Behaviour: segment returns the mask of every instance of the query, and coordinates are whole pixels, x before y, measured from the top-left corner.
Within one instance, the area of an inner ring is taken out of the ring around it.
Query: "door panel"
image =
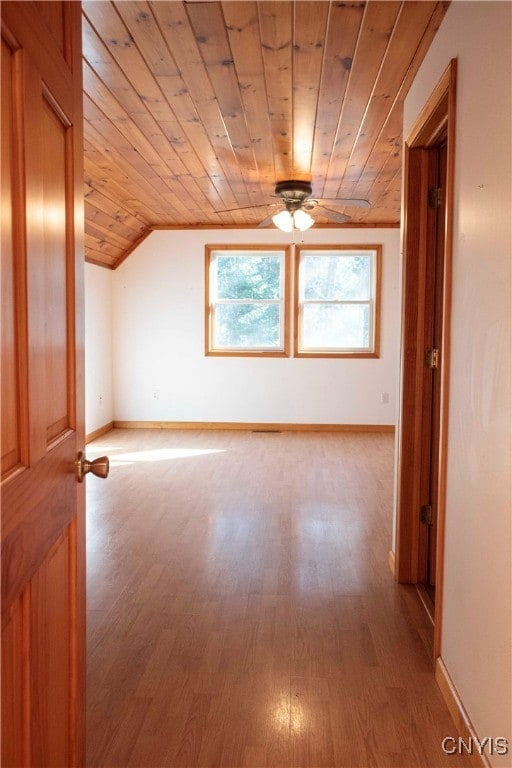
[[[71,506],[77,499],[76,482],[73,470],[75,458],[75,433],[62,441],[42,460],[2,488],[2,611],[7,610],[20,595],[44,560],[57,537],[67,528],[74,516]]]
[[[67,310],[69,299],[67,287],[67,232],[65,227],[67,202],[66,187],[67,146],[66,127],[43,95],[42,100],[42,133],[45,149],[43,160],[43,193],[45,276],[52,276],[45,280],[45,299],[44,306],[46,363],[45,367],[46,439],[48,444],[70,427],[68,323]]]
[[[34,765],[66,765],[69,758],[69,729],[71,692],[70,687],[70,644],[69,639],[70,623],[69,538],[66,532],[59,538],[32,579],[31,586],[31,615],[32,703],[33,717],[38,726],[33,730],[32,749],[32,760]]]
[[[1,196],[2,202],[1,247],[2,256],[1,271],[1,395],[2,448],[1,473],[2,479],[18,466],[21,460],[20,418],[18,377],[19,373],[16,313],[18,308],[15,292],[16,282],[13,243],[13,213],[12,206],[14,131],[13,54],[2,39],[1,69],[2,101],[1,125],[2,129],[1,156]]]
[[[75,460],[83,444],[83,241],[81,67],[80,3],[3,2],[2,7],[2,121],[10,128],[2,133],[2,198],[2,395],[7,418],[2,423],[2,764],[8,768],[22,766],[78,766],[84,763],[85,596],[84,513],[83,487],[75,481]]]
[[[30,762],[25,758],[27,751],[24,747],[23,738],[23,720],[29,718],[30,704],[30,698],[26,683],[27,681],[23,660],[28,659],[27,642],[27,632],[24,631],[28,624],[23,615],[23,600],[18,600],[7,613],[2,612],[2,713],[1,721],[2,753],[2,765],[13,766],[26,766]],[[9,664],[3,661],[9,659]]]

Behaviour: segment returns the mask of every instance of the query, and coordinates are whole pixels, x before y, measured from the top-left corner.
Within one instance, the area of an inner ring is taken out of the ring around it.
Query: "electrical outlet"
[[[384,404],[388,404],[389,402],[389,393],[384,392],[382,393],[381,394],[381,403]]]
[[[155,400],[159,400],[159,390],[154,390],[153,395],[153,399]]]

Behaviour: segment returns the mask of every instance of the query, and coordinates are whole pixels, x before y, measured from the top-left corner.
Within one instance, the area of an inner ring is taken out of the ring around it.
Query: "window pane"
[[[220,304],[216,306],[215,321],[215,348],[268,348],[277,349],[281,348],[279,306],[275,304],[252,303],[250,304]]]
[[[314,252],[309,252],[301,257],[301,275],[302,297],[306,300],[343,300],[347,301],[368,300],[370,296],[371,255],[367,254],[359,255],[348,255],[336,253]]]
[[[281,265],[282,261],[280,255],[239,255],[228,254],[224,255],[218,255],[214,263],[216,272],[216,299],[278,299],[281,295]]]
[[[369,325],[370,313],[368,304],[350,304],[346,305],[328,304],[312,304],[303,306],[302,331],[302,347],[306,349],[369,349],[370,330]]]

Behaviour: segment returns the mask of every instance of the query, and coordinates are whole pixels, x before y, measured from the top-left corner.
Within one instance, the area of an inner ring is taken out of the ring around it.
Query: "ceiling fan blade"
[[[370,202],[368,200],[355,198],[328,198],[320,199],[314,198],[320,204],[325,203],[367,208],[371,206]]]
[[[338,223],[344,223],[350,220],[351,217],[345,214],[340,213],[327,208],[321,205],[315,205],[315,211],[317,211],[322,215],[331,220]]]
[[[273,222],[273,217],[274,213],[264,219],[258,224],[258,228],[262,228],[270,226]]]
[[[258,208],[264,208],[275,207],[281,204],[277,203],[271,203],[267,204],[261,204],[249,206],[243,206],[231,209],[226,209],[215,211],[219,214],[237,212],[244,210],[248,210]],[[197,0],[198,3],[201,0]]]

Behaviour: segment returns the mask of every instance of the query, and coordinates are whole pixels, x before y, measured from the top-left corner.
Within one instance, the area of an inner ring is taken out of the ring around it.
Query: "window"
[[[287,276],[288,248],[232,246],[206,246],[206,324],[207,354],[227,355],[240,355],[283,356],[287,354],[288,341]]]
[[[295,352],[296,356],[343,356],[378,357],[379,299],[379,287],[381,246],[296,246],[296,281],[295,316],[297,332]]]

